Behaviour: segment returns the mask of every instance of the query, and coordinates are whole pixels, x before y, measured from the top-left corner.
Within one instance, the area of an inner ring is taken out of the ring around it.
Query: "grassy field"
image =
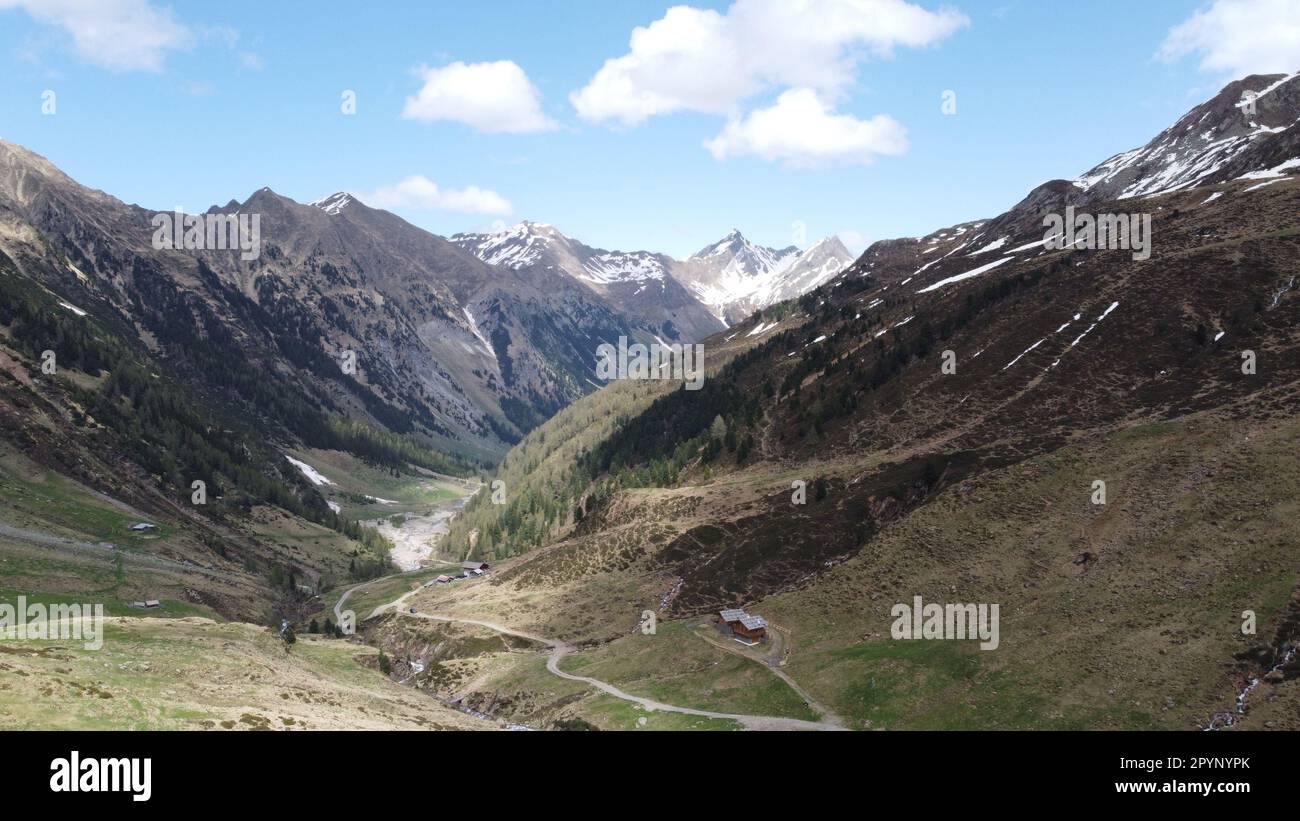
[[[743,728],[730,719],[713,719],[662,711],[648,711],[635,704],[603,694],[597,694],[584,703],[579,715],[602,730],[637,731],[677,731],[681,730],[700,731],[736,731]]]
[[[37,604],[48,606],[62,604],[102,605],[104,616],[147,618],[181,618],[193,616],[214,617],[213,613],[206,607],[189,602],[171,599],[160,599],[160,607],[143,609],[132,607],[130,601],[120,600],[92,592],[80,595],[48,593],[36,593],[20,590],[0,588],[0,603],[16,606],[21,595],[28,605]]]
[[[125,550],[151,551],[155,545],[168,542],[177,532],[172,524],[131,511],[128,507],[117,505],[71,481],[41,468],[14,451],[5,448],[0,461],[0,505],[5,523],[19,527],[31,527],[47,532],[93,542],[106,542]],[[130,527],[142,521],[154,524],[155,529],[145,532],[133,532]]]
[[[413,690],[394,684],[375,670],[375,649],[349,642],[302,636],[290,651],[267,629],[240,623],[218,624],[205,619],[106,619],[103,649],[88,651],[78,642],[0,641],[0,727],[60,729],[492,729],[494,725],[460,714]]]
[[[566,657],[561,666],[565,671],[606,681],[631,694],[674,705],[729,713],[788,717],[813,721],[819,718],[787,685],[757,662],[725,652],[692,634],[692,622],[677,621],[659,624],[655,635],[636,634]]]
[[[487,632],[457,625],[410,624],[415,620],[405,620],[406,627],[427,632],[451,655],[431,664],[416,686],[433,690],[442,698],[463,697],[465,705],[535,729],[660,730],[733,730],[741,728],[731,720],[716,720],[661,711],[647,711],[637,705],[603,694],[586,684],[556,677],[546,669],[546,655],[526,646],[517,646],[512,652],[503,652],[500,640]]]
[[[339,505],[344,517],[363,520],[383,518],[402,513],[426,514],[436,506],[472,493],[472,484],[455,478],[432,478],[408,474],[394,476],[389,472],[369,465],[345,452],[310,449],[290,453],[293,457],[311,466],[333,483],[328,485],[318,485],[317,489],[330,501]]]

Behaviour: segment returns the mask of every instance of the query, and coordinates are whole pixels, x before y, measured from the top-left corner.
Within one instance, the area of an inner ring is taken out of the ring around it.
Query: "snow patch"
[[[331,485],[336,484],[330,480],[310,465],[287,455],[285,457],[289,462],[300,470],[312,484],[318,486]]]
[[[946,278],[917,291],[917,294],[930,292],[950,284],[968,279],[987,272],[1007,262],[1015,260],[1010,256],[1004,256],[994,261],[967,272]]]

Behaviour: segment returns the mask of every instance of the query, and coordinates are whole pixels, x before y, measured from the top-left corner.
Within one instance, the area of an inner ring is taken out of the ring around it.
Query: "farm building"
[[[131,526],[131,531],[141,532],[145,532],[156,528],[157,527],[153,524],[145,522],[140,522]]]
[[[465,571],[478,571],[485,572],[489,569],[489,565],[487,562],[475,561],[464,561],[461,566]]]
[[[738,609],[721,610],[719,614],[721,624],[729,627],[733,636],[738,641],[751,644],[765,640],[767,623],[763,618],[747,614],[744,610]]]
[[[757,642],[765,639],[767,623],[763,618],[755,616],[747,616],[738,622],[730,624],[734,636],[743,638],[751,642]]]

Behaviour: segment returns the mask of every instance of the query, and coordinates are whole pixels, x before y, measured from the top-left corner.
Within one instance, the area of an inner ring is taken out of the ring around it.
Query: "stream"
[[[1240,688],[1236,696],[1236,712],[1227,711],[1218,713],[1213,716],[1204,731],[1213,731],[1236,725],[1246,714],[1248,697],[1262,682],[1267,675],[1282,668],[1296,658],[1297,646],[1292,646],[1275,665],[1268,669],[1263,675],[1252,678],[1244,686]]]

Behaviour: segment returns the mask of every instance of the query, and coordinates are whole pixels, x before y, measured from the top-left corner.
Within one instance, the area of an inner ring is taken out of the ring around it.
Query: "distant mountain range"
[[[640,342],[697,342],[774,300],[804,292],[825,280],[847,255],[838,241],[822,241],[803,253],[793,248],[778,252],[754,246],[734,232],[708,254],[682,262],[648,251],[620,252],[592,248],[543,224],[526,222],[504,233],[438,237],[342,191],[306,205],[263,188],[244,200],[209,209],[206,216],[259,215],[262,249],[259,257],[246,259],[227,250],[156,248],[152,212],[80,185],[43,158],[19,146],[0,141],[0,249],[26,274],[90,315],[125,328],[130,341],[200,395],[234,408],[290,442],[302,436],[303,420],[283,407],[286,403],[319,406],[324,413],[422,439],[437,450],[491,462],[518,438],[576,398],[601,386],[595,377],[597,347],[625,335]],[[245,376],[273,373],[285,381],[277,404],[232,389],[222,371],[204,365],[196,340]],[[345,354],[356,356],[356,374],[343,374],[338,363]]]
[[[676,262],[666,255],[644,251],[626,252],[595,249],[568,237],[548,224],[524,222],[506,231],[492,234],[456,234],[451,241],[489,264],[505,267],[529,278],[564,275],[597,293],[624,316],[632,327],[651,340],[657,338],[669,343],[698,341],[725,327],[672,276]]]
[[[780,250],[752,244],[738,230],[681,262],[661,253],[645,251],[623,252],[594,249],[568,237],[547,224],[525,222],[506,231],[492,234],[457,234],[450,239],[489,263],[524,271],[536,268],[563,272],[589,286],[613,303],[633,324],[667,340],[697,340],[748,317],[754,311],[810,291],[832,278],[854,260],[839,238],[827,237],[802,250],[794,245]]]

